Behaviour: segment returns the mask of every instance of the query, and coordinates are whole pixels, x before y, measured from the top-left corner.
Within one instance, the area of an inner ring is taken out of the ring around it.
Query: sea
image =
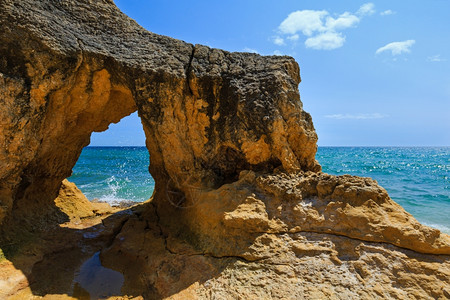
[[[324,172],[336,175],[348,174],[366,177],[371,177],[387,190],[391,198],[397,202],[422,223],[450,234],[450,147],[319,147],[316,158],[322,166]],[[150,198],[154,189],[154,181],[148,172],[149,160],[149,155],[146,147],[85,147],[69,179],[79,187],[89,200],[95,199],[115,204],[125,201],[141,202]]]

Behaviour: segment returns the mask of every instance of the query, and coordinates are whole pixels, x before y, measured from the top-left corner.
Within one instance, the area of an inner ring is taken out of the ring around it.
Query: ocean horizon
[[[390,197],[422,223],[450,234],[450,219],[448,215],[450,208],[450,146],[319,146],[316,158],[322,166],[323,172],[335,175],[347,174],[373,178],[384,188],[388,191]],[[151,198],[154,188],[154,181],[148,171],[149,161],[149,155],[145,146],[89,146],[84,148],[69,180],[75,183],[91,202],[95,199],[113,204],[117,204],[123,201],[141,202]]]

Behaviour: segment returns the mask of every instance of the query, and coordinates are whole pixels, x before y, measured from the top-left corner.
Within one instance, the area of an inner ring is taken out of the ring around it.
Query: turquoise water
[[[75,183],[83,192],[89,200],[96,199],[114,204],[118,203],[125,200],[129,200],[138,202],[147,200],[151,197],[154,187],[154,181],[148,171],[149,161],[149,155],[146,147],[86,147],[83,150],[73,170],[72,175],[68,180]]]
[[[391,197],[424,224],[437,228],[446,233],[450,233],[450,147],[319,147],[317,159],[323,167],[323,171],[334,175],[349,174],[374,178],[388,191]],[[124,200],[143,201],[151,197],[154,187],[154,182],[148,172],[149,156],[145,147],[87,147],[83,151],[75,167],[71,178],[90,200],[95,199],[116,203]]]
[[[401,205],[418,220],[422,223],[439,229],[450,234],[450,147],[319,147],[316,159],[321,163],[324,172],[337,175],[348,174],[374,178],[387,190],[391,198]]]

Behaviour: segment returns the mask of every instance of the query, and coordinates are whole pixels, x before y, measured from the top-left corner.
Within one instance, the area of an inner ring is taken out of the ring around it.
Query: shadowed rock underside
[[[150,298],[315,298],[449,298],[450,266],[450,237],[439,231],[422,225],[389,198],[388,193],[372,179],[324,174],[315,159],[317,137],[309,114],[303,111],[298,90],[299,68],[294,58],[230,52],[187,43],[148,32],[122,13],[110,0],[66,0],[24,1],[0,0],[0,201],[1,245],[11,245],[24,232],[44,232],[65,223],[71,224],[95,217],[96,211],[65,179],[69,177],[83,147],[88,145],[91,133],[102,131],[137,110],[145,132],[150,159],[150,171],[156,184],[152,200],[120,217],[120,226],[111,226],[100,255],[103,264],[124,274],[123,295]],[[0,285],[4,296],[15,296],[29,284],[28,292],[37,296],[74,293],[69,287],[50,287],[31,280],[39,268],[27,269],[16,264],[27,279],[19,284]],[[14,256],[6,257],[14,264]]]

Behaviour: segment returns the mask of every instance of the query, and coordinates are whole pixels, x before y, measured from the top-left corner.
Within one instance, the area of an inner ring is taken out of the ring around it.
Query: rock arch
[[[302,257],[320,254],[331,264],[342,265],[341,256],[355,271],[362,263],[361,244],[367,252],[389,251],[406,264],[419,257],[423,258],[422,264],[435,269],[440,268],[446,260],[436,256],[417,256],[403,249],[429,254],[450,254],[450,238],[437,230],[422,225],[389,198],[387,192],[372,179],[349,176],[333,176],[322,173],[315,159],[317,137],[309,114],[303,111],[298,90],[299,68],[293,58],[229,52],[191,44],[148,32],[118,10],[111,0],[66,0],[24,1],[0,0],[0,7],[0,163],[0,220],[2,237],[15,226],[39,226],[39,220],[61,221],[52,203],[64,178],[68,177],[83,147],[88,145],[91,132],[105,130],[108,125],[137,110],[143,125],[151,158],[150,171],[156,183],[153,202],[142,212],[126,223],[130,229],[123,234],[144,236],[152,218],[166,252],[182,260],[180,265],[196,256],[207,266],[204,259],[230,259],[268,270],[276,265],[305,262]],[[419,270],[405,280],[418,285],[438,282],[438,292],[419,294],[424,297],[441,297],[448,275],[436,275],[424,283]],[[375,288],[362,282],[358,296],[375,298]],[[188,210],[167,200],[168,190],[180,196]],[[158,295],[171,295],[170,286],[160,283]],[[297,282],[291,282],[284,291],[290,296],[291,288],[301,294]],[[119,240],[110,248],[124,254]],[[375,272],[386,270],[376,264],[368,267]],[[150,277],[157,290],[159,278]],[[389,277],[394,287],[401,279]],[[256,295],[264,291],[256,286]],[[138,252],[152,251],[151,246]]]
[[[2,23],[2,59],[1,63],[3,104],[2,143],[5,147],[1,157],[4,164],[1,172],[3,212],[4,216],[14,206],[28,206],[38,199],[55,196],[61,181],[68,176],[83,147],[87,145],[91,132],[105,130],[110,123],[116,122],[138,109],[148,141],[147,146],[151,155],[151,172],[157,182],[157,189],[163,189],[169,177],[174,182],[184,182],[188,179],[204,186],[217,186],[237,179],[240,171],[248,169],[270,171],[281,166],[287,171],[316,170],[321,168],[314,159],[317,138],[309,115],[302,110],[297,87],[300,80],[298,64],[290,57],[265,57],[244,53],[230,53],[156,35],[144,30],[107,1],[85,1],[89,6],[89,14],[83,5],[73,5],[69,2],[45,1],[36,5],[26,1],[18,5],[11,1],[4,1]],[[49,10],[60,11],[59,20],[48,18],[45,14]],[[105,10],[109,19],[97,22],[105,18]]]

